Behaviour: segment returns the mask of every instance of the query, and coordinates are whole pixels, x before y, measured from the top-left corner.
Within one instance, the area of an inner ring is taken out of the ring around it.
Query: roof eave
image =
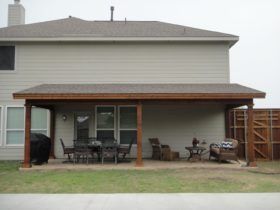
[[[115,41],[165,41],[169,42],[178,41],[212,41],[217,42],[223,41],[230,42],[232,47],[239,39],[239,37],[234,36],[232,37],[0,37],[0,42],[55,42],[69,42],[76,41],[83,42],[94,41],[98,42]]]
[[[258,93],[104,93],[84,94],[62,93],[64,94],[56,93],[38,93],[34,94],[28,93],[19,93],[21,92],[13,94],[14,99],[38,100],[75,100],[79,99],[84,100],[90,99],[91,100],[109,99],[113,100],[118,99],[145,100],[149,100],[153,99],[160,100],[174,99],[178,100],[187,100],[191,99],[200,100],[223,99],[248,99],[261,98],[265,98],[265,93],[262,92]]]

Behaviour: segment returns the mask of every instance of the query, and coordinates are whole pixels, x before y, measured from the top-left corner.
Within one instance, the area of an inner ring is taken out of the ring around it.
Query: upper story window
[[[0,46],[0,71],[3,70],[14,70],[15,68],[15,46]]]

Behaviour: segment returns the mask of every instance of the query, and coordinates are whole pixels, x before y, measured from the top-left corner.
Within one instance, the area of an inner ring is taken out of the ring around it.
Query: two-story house
[[[135,139],[132,150],[132,156],[137,158],[137,164],[142,165],[142,157],[151,157],[151,147],[148,141],[149,137],[158,137],[162,143],[169,144],[171,148],[180,152],[182,157],[186,153],[185,146],[191,145],[193,137],[203,139],[208,144],[222,140],[227,136],[227,111],[231,108],[248,105],[248,124],[247,128],[249,157],[248,163],[254,165],[254,156],[252,140],[253,106],[253,98],[265,98],[265,93],[242,85],[230,83],[229,50],[239,40],[238,36],[155,21],[88,21],[73,17],[57,20],[24,25],[24,7],[16,0],[14,5],[9,5],[8,27],[0,28],[0,159],[24,159],[24,166],[29,168],[30,132],[39,132],[48,135],[53,140],[51,155],[61,159],[63,154],[59,139],[62,138],[67,145],[73,144],[73,139],[88,137],[115,137],[120,144],[128,144],[131,138]]]

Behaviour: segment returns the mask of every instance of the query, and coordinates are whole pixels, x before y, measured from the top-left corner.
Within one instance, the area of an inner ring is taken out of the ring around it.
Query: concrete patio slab
[[[161,161],[146,159],[143,161],[144,163],[143,167],[135,167],[135,160],[128,162],[121,162],[117,164],[110,162],[106,162],[102,165],[101,163],[95,161],[95,162],[87,164],[81,163],[76,164],[70,163],[61,163],[65,160],[61,159],[51,159],[48,164],[40,165],[34,165],[30,168],[20,168],[21,171],[40,171],[63,170],[69,170],[73,171],[78,170],[136,170],[134,169],[141,170],[146,170],[169,169],[174,169],[193,168],[197,168],[201,169],[203,168],[208,169],[206,168],[213,169],[230,169],[243,170],[249,168],[243,167],[246,163],[241,161],[240,163],[233,161],[223,163],[219,164],[218,162],[213,160],[211,161],[206,160],[202,161],[195,162],[191,162],[184,159],[176,161]]]
[[[132,210],[150,209],[155,210],[159,209],[164,210],[178,210],[182,209],[195,210],[201,209],[206,210],[226,210],[252,210],[279,210],[279,205],[280,193],[232,193],[228,194],[214,193],[193,193],[187,194],[181,193],[179,194],[174,194],[4,194],[0,195],[0,209],[7,210],[56,210],[84,210],[88,209],[103,210],[127,209]]]

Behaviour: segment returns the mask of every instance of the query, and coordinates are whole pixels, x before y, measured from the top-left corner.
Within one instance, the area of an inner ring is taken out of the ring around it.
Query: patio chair
[[[170,161],[172,160],[179,159],[179,152],[172,151],[169,145],[162,145],[159,140],[158,138],[149,138],[149,140],[152,146],[152,159],[161,160],[166,160]]]
[[[212,157],[216,158],[221,164],[221,161],[226,160],[234,160],[238,162],[239,162],[238,157],[238,140],[233,139],[229,139],[231,140],[227,143],[230,143],[231,146],[229,147],[223,147],[223,145],[211,144],[210,143],[210,148],[209,161]]]
[[[85,140],[87,140],[89,144],[89,148],[91,149],[91,153],[93,160],[94,158],[94,154],[97,154],[98,161],[100,161],[101,157],[101,150],[100,146],[97,145],[96,142],[101,142],[99,141],[98,141],[96,137],[89,137],[89,138]]]
[[[64,155],[68,155],[68,161],[64,161],[67,162],[72,162],[71,157],[71,156],[74,152],[74,147],[72,146],[65,146],[65,145],[62,139],[60,137],[60,141],[63,149],[63,153]]]
[[[126,155],[130,154],[131,149],[132,145],[135,140],[132,138],[129,144],[130,145],[125,145],[125,146],[123,145],[118,148],[118,155],[121,154],[122,156],[122,160],[124,160],[126,156]]]
[[[78,163],[81,158],[84,162],[85,159],[87,164],[88,164],[89,157],[92,153],[91,150],[88,145],[88,141],[84,141],[78,140],[79,141],[74,141],[74,165],[77,161]]]
[[[113,158],[116,165],[118,161],[118,146],[115,139],[106,139],[102,141],[101,152],[101,158],[102,164],[104,163],[104,159],[108,157],[109,158]]]

